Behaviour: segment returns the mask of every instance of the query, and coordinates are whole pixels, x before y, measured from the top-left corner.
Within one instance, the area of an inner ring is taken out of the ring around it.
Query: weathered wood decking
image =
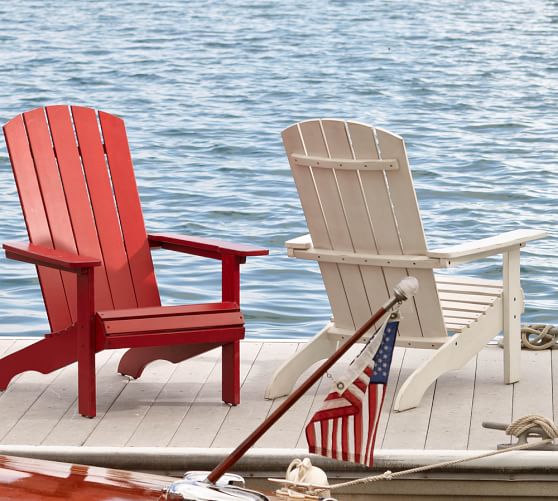
[[[104,351],[97,355],[98,390],[96,419],[88,419],[77,415],[76,396],[77,378],[75,365],[47,375],[30,372],[18,376],[0,397],[0,445],[137,446],[220,448],[234,447],[267,416],[278,403],[264,400],[264,389],[276,367],[303,344],[296,342],[263,342],[245,341],[242,346],[242,401],[239,407],[229,407],[220,401],[220,353],[214,351],[178,365],[162,362],[151,364],[139,380],[131,380],[115,372],[122,351]],[[525,414],[540,414],[558,421],[558,351],[522,351],[522,381],[508,386],[502,384],[503,354],[500,348],[490,345],[462,369],[444,375],[428,391],[419,408],[401,413],[390,412],[394,394],[400,384],[429,354],[427,350],[396,349],[384,409],[377,438],[377,447],[384,449],[440,450],[491,449],[504,440],[504,432],[482,429],[482,420],[508,422]],[[303,426],[311,412],[320,405],[331,381],[325,378],[307,394],[257,443],[257,447],[288,448],[306,448]],[[15,351],[30,341],[0,339],[0,355]]]

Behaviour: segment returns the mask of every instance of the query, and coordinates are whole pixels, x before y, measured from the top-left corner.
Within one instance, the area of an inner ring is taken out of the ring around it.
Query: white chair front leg
[[[337,346],[336,338],[330,335],[328,331],[333,324],[329,323],[326,327],[311,339],[303,348],[288,359],[276,370],[266,390],[265,395],[265,399],[273,399],[287,395],[291,392],[300,375],[313,364],[318,361],[327,358],[336,350]]]
[[[523,311],[523,299],[520,282],[520,245],[503,254],[503,279],[504,283],[503,300],[503,323],[504,345],[504,383],[509,384],[519,381],[520,377],[521,328],[521,314]]]

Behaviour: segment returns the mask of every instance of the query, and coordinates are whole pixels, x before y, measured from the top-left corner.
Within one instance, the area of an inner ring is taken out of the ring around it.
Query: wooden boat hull
[[[161,500],[166,489],[175,479],[168,477],[105,468],[7,456],[0,456],[0,501],[9,500],[41,501],[62,499],[69,500],[108,501]]]

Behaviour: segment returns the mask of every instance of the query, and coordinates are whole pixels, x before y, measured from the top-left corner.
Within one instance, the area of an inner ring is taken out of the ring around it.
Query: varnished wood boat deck
[[[234,447],[268,415],[279,403],[263,400],[265,387],[276,367],[303,344],[298,342],[272,341],[261,342],[247,341],[242,344],[242,401],[240,406],[230,407],[220,401],[220,351],[214,351],[178,365],[162,362],[153,363],[138,380],[131,380],[115,372],[122,351],[106,351],[97,355],[98,415],[92,420],[77,415],[76,400],[77,369],[74,365],[48,375],[29,372],[18,376],[0,396],[0,445],[129,446],[224,448]],[[401,413],[389,412],[395,391],[409,373],[428,356],[429,351],[396,349],[376,446],[383,449],[448,450],[491,449],[504,440],[503,432],[482,429],[481,422],[485,420],[507,422],[527,414],[540,414],[558,421],[558,351],[522,351],[522,381],[513,385],[502,385],[503,355],[501,348],[491,346],[486,348],[463,369],[444,375],[429,389],[419,408]],[[289,411],[258,443],[256,447],[305,448],[303,428],[308,417],[321,403],[331,381],[325,377]],[[25,340],[0,339],[0,354],[7,354],[30,342]]]

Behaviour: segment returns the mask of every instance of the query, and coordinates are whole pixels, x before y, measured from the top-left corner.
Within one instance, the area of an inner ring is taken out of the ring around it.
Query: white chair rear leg
[[[299,351],[281,365],[274,374],[266,390],[265,395],[265,399],[272,399],[287,395],[291,392],[296,382],[304,371],[313,364],[318,361],[328,357],[337,349],[337,343],[335,339],[328,334],[328,330],[332,325],[330,322],[326,327],[315,336]]]

